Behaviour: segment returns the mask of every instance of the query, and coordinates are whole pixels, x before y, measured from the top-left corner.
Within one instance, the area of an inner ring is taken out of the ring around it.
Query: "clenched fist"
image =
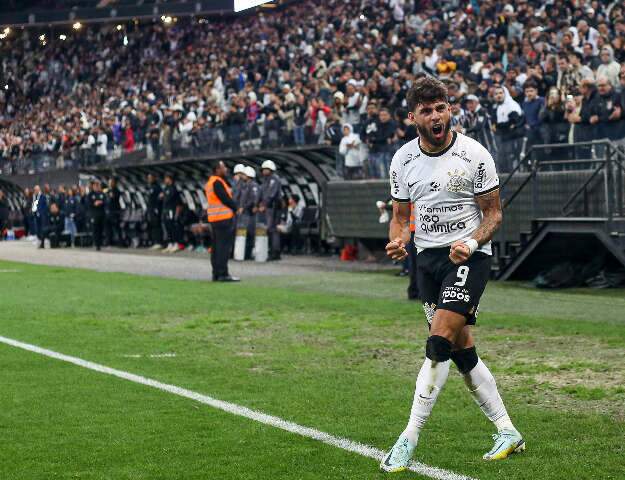
[[[452,262],[457,265],[466,262],[472,254],[470,247],[466,245],[463,241],[456,241],[451,245],[449,257]]]
[[[401,238],[396,238],[388,243],[386,246],[386,252],[388,256],[394,260],[400,261],[406,258],[408,255],[405,244]]]

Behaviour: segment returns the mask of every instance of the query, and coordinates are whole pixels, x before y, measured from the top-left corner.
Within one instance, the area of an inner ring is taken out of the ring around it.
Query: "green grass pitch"
[[[410,407],[416,374],[422,360],[427,330],[421,306],[404,300],[405,282],[389,273],[334,273],[249,279],[235,286],[0,262],[1,335],[158,380],[275,415],[294,422],[386,450],[405,426]],[[511,417],[527,440],[527,451],[502,462],[485,463],[480,456],[492,446],[490,425],[470,397],[454,367],[417,447],[415,460],[483,480],[625,479],[625,297],[623,290],[547,292],[517,284],[489,284],[475,331],[479,352],[496,377]],[[0,480],[100,479],[122,480],[261,479],[382,479],[373,460],[214,409],[205,405],[0,343]],[[397,479],[425,478],[411,472],[394,475]]]

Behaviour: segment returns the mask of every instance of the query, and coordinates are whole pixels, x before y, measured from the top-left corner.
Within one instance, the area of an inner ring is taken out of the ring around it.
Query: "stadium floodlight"
[[[79,22],[75,22],[72,26],[73,29],[76,30],[80,30],[82,28],[82,24]]]
[[[268,1],[266,0],[234,0],[234,11],[239,12],[251,8],[268,3],[272,3],[273,0]]]
[[[65,41],[67,38],[67,36],[63,34],[61,34],[60,36],[59,34],[59,39],[63,41]]]

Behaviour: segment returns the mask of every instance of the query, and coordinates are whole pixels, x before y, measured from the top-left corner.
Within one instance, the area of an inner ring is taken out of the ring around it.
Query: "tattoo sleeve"
[[[480,225],[477,230],[473,233],[472,238],[476,240],[480,246],[491,240],[494,234],[498,229],[502,221],[502,213],[499,189],[493,191],[483,195],[475,197],[482,213],[482,220]]]

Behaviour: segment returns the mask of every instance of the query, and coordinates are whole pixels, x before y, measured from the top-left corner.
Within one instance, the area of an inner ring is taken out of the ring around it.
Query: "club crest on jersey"
[[[450,178],[446,186],[446,190],[453,193],[457,193],[462,191],[465,186],[467,180],[465,177],[465,172],[457,169],[447,172]]]

